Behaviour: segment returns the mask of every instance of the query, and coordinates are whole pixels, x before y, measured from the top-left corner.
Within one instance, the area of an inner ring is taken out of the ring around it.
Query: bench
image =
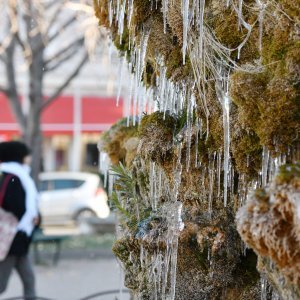
[[[62,235],[46,235],[44,234],[42,229],[37,229],[34,234],[33,236],[32,243],[33,247],[34,259],[35,263],[39,264],[41,261],[38,247],[40,243],[41,244],[55,244],[55,250],[53,254],[53,260],[52,258],[53,266],[57,264],[59,260],[61,251],[61,246],[62,242],[70,238],[68,237],[70,236]]]

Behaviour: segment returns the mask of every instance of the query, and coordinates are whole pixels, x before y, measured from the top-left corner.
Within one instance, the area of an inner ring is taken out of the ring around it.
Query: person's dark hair
[[[25,143],[18,141],[10,141],[8,142],[4,142],[0,143],[0,162],[14,162],[23,163],[25,157],[29,155],[30,155],[31,151]]]

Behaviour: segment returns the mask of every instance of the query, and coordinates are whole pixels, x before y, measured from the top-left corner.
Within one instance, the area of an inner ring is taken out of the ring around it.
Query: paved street
[[[120,272],[117,262],[113,257],[107,258],[103,258],[88,259],[62,259],[57,266],[35,266],[35,270],[37,279],[37,290],[39,296],[59,300],[78,300],[92,294],[102,291],[111,290],[120,288]],[[14,273],[10,280],[7,292],[1,295],[0,298],[2,300],[10,297],[22,295],[22,290],[20,281],[16,273]],[[130,297],[123,295],[122,297],[114,294],[109,296],[107,295],[92,299],[95,300],[114,300],[118,296],[118,299],[126,300]]]

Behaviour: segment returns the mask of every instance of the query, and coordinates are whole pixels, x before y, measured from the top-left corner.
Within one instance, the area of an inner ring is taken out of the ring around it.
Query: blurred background
[[[35,235],[31,253],[36,265],[37,289],[40,296],[55,299],[80,299],[99,292],[122,289],[122,272],[112,254],[111,247],[114,240],[115,218],[109,208],[106,188],[103,184],[103,175],[99,170],[99,152],[97,146],[101,132],[106,130],[119,119],[128,114],[124,100],[128,93],[127,74],[124,68],[124,59],[119,57],[112,45],[105,29],[99,27],[95,17],[91,1],[25,0],[3,0],[0,4],[1,18],[0,43],[0,141],[20,139],[26,142],[33,150],[32,174],[39,187],[42,224],[41,228]],[[15,273],[10,281],[7,292],[1,295],[0,300],[22,295],[21,284]],[[127,292],[119,292],[95,297],[89,299],[127,299]]]

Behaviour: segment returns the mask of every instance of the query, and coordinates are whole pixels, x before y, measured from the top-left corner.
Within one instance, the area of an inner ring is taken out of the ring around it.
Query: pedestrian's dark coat
[[[26,210],[25,197],[25,192],[20,180],[17,176],[11,175],[12,177],[9,182],[5,193],[2,208],[8,212],[10,212],[14,214],[16,218],[20,221]],[[27,254],[29,248],[30,242],[30,238],[26,234],[26,233],[22,231],[18,231],[14,239],[9,252],[9,255],[22,256]],[[8,174],[6,173],[2,173],[0,180],[0,189],[5,178]]]

